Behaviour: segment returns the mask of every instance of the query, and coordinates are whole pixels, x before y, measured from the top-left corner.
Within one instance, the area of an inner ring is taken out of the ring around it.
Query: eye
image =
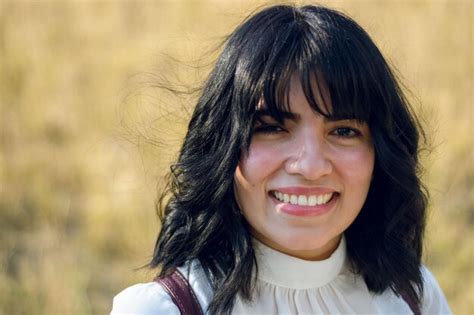
[[[360,131],[354,128],[350,127],[339,127],[335,129],[330,133],[338,137],[343,138],[355,138],[361,136],[362,134]]]
[[[280,125],[272,124],[260,124],[253,129],[253,133],[255,134],[259,133],[260,134],[275,134],[283,132],[286,132],[286,130],[282,127]]]

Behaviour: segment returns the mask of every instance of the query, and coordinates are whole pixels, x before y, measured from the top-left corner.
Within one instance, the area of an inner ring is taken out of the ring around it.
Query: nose
[[[293,149],[285,164],[285,169],[288,174],[300,175],[309,180],[317,180],[331,173],[333,169],[333,167],[327,146],[324,142],[324,139],[320,139],[317,135],[311,134],[313,135],[303,135],[296,139],[294,143]]]

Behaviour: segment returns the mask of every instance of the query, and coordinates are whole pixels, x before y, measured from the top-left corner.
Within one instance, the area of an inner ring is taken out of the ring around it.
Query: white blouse
[[[322,261],[308,261],[289,256],[268,247],[257,241],[254,243],[258,266],[258,276],[256,286],[256,293],[252,302],[248,303],[237,297],[232,313],[237,314],[412,314],[410,308],[402,298],[397,296],[389,289],[379,296],[369,291],[362,277],[351,272],[346,256],[346,247],[344,237],[335,252],[327,259]],[[179,311],[172,301],[170,297],[158,283],[152,282],[134,285],[124,290],[114,298],[111,315],[129,314],[152,315],[161,314],[180,315]],[[437,282],[427,268],[423,267],[424,293],[421,310],[421,314],[451,314],[448,304]],[[201,306],[205,311],[212,298],[213,292],[198,261],[194,261],[179,269],[188,280],[196,295]]]

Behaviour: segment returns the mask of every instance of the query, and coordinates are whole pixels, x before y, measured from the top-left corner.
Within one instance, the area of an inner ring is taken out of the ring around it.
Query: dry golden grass
[[[220,42],[245,15],[264,2],[188,1],[21,1],[5,0],[0,6],[0,314],[104,314],[110,310],[112,298],[119,290],[135,282],[149,280],[152,276],[149,271],[135,270],[149,261],[159,224],[154,215],[153,205],[157,183],[179,144],[188,117],[182,110],[191,108],[192,95],[177,100],[152,87],[158,75],[195,85],[205,74],[214,54],[203,56]],[[474,310],[473,228],[474,223],[473,160],[473,4],[469,1],[322,1],[348,13],[364,26],[404,77],[404,81],[416,96],[415,103],[424,116],[434,151],[425,156],[426,179],[432,195],[425,261],[437,277],[455,314],[472,314]],[[183,62],[170,62],[174,58]]]

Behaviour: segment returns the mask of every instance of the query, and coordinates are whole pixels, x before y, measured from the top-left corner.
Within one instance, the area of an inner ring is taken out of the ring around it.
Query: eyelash
[[[355,138],[361,136],[362,134],[359,130],[349,127],[337,127],[330,133],[339,138],[346,139]],[[268,134],[276,134],[282,132],[286,132],[286,130],[282,127],[278,125],[260,125],[262,126],[255,127],[253,132],[255,133]],[[344,135],[340,134],[342,130],[342,132],[346,134]],[[348,136],[347,133],[351,133]]]
[[[347,139],[354,138],[361,136],[362,134],[359,130],[349,127],[336,127],[331,133],[335,135],[335,136],[339,138],[343,138]],[[345,132],[349,132],[352,134],[350,135],[345,135],[337,134],[338,130],[340,132],[341,130]]]
[[[282,132],[286,132],[286,130],[280,126],[278,125],[260,125],[262,126],[255,127],[253,131],[254,133],[271,134],[276,134]]]

